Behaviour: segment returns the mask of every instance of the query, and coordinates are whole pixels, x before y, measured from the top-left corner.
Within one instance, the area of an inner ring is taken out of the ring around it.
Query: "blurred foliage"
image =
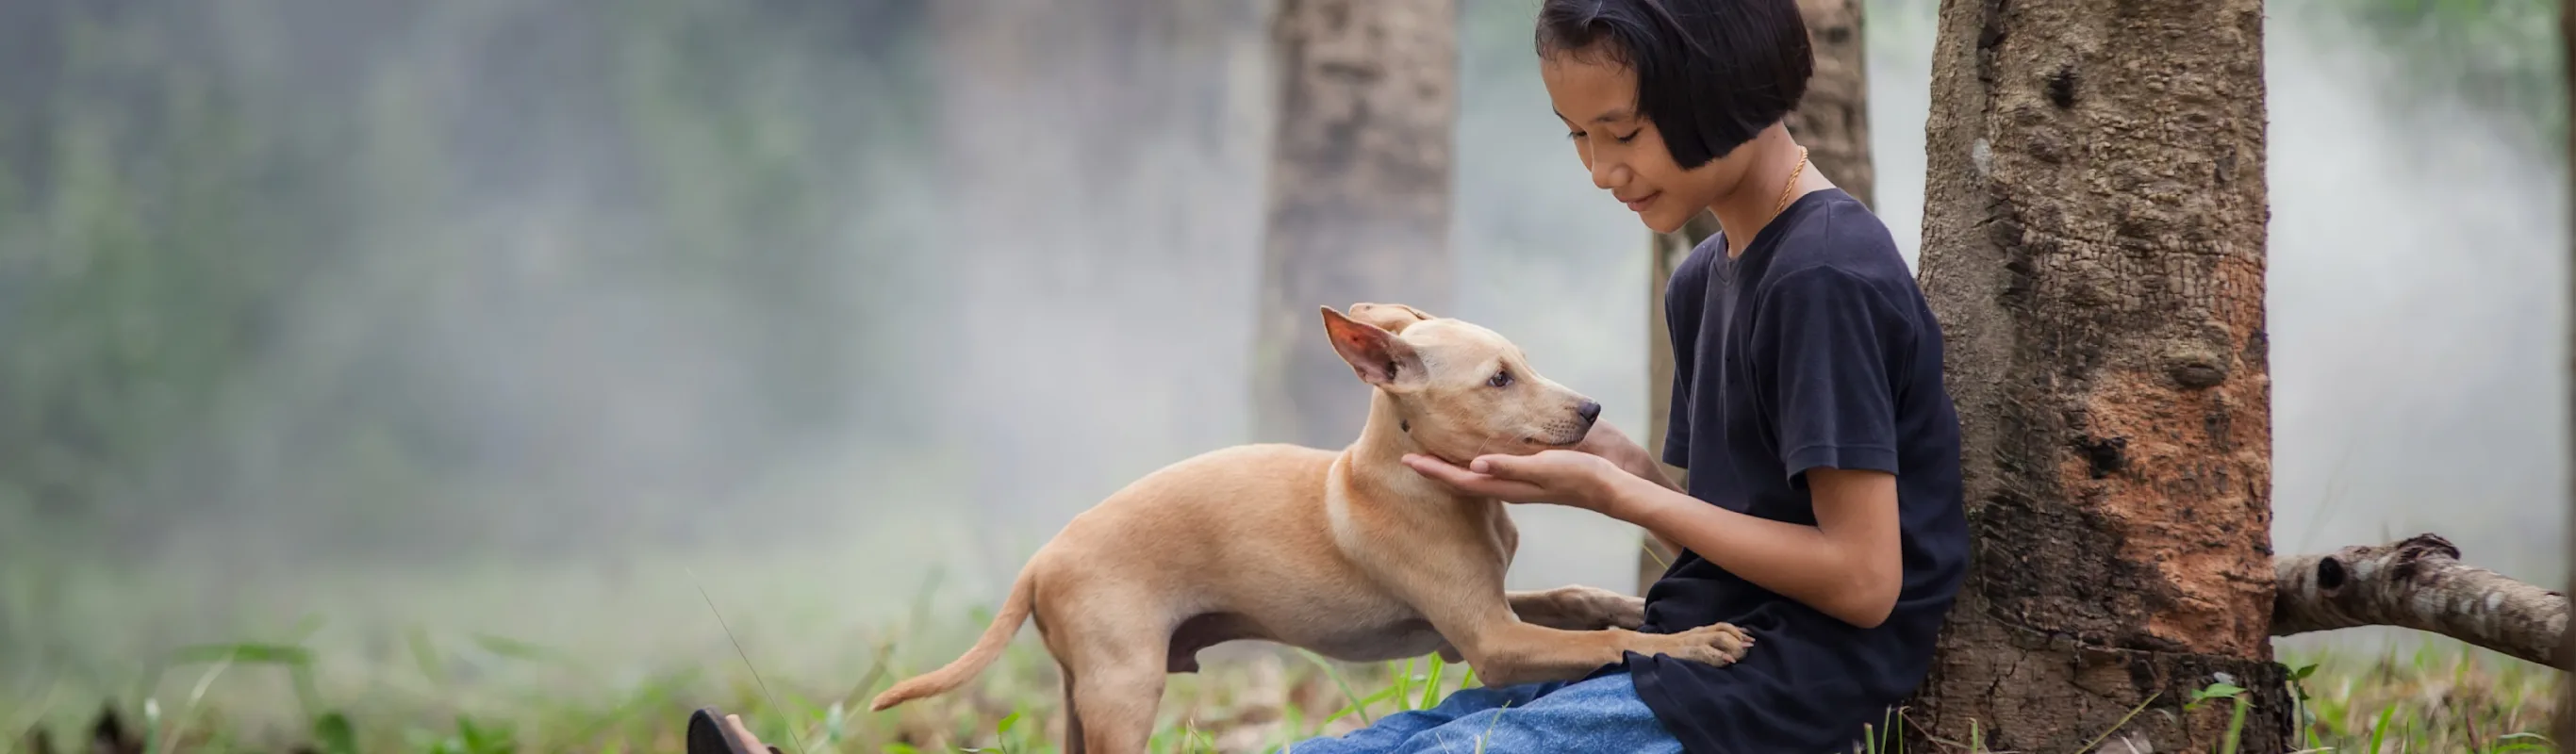
[[[894,294],[920,282],[910,228],[869,207],[920,160],[918,39],[925,2],[898,0],[385,3],[332,0],[21,0],[0,5],[0,459],[0,552],[152,542],[157,518],[307,498],[345,501],[361,543],[410,539],[398,511],[443,488],[542,489],[544,448],[490,442],[497,433],[551,440],[540,429],[473,426],[439,398],[468,391],[443,384],[436,344],[475,336],[450,329],[518,323],[544,333],[565,290],[606,290],[587,312],[650,341],[657,327],[723,334],[691,351],[760,375],[761,390],[724,409],[749,426],[811,430],[919,420],[886,353],[904,345]],[[522,379],[503,365],[479,370],[496,380]]]
[[[2543,148],[2563,155],[2567,139],[2568,105],[2558,21],[2562,4],[2554,0],[2267,0],[2274,17],[2321,13],[2347,16],[2374,35],[2385,56],[2407,74],[2392,83],[2398,91],[2417,94],[2444,93],[2460,96],[2473,106],[2508,114],[2529,126]]]

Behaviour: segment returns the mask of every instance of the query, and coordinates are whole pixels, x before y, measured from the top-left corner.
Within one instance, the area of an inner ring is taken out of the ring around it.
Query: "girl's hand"
[[[1613,476],[1627,474],[1605,457],[1577,450],[1547,450],[1530,456],[1488,455],[1473,459],[1465,469],[1428,455],[1409,454],[1401,460],[1416,472],[1466,494],[1489,497],[1515,503],[1544,503],[1576,507],[1611,515]]]
[[[1656,469],[1656,461],[1645,448],[1606,421],[1594,423],[1587,436],[1572,450],[1593,454],[1609,460],[1615,466],[1630,473],[1645,476],[1639,469]]]

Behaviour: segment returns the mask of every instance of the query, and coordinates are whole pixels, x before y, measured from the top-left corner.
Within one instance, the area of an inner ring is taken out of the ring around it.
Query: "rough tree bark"
[[[1367,301],[1402,302],[1440,314],[1450,306],[1452,274],[1448,241],[1456,92],[1456,5],[1454,0],[1281,0],[1272,19],[1274,55],[1281,85],[1271,166],[1254,364],[1255,434],[1261,439],[1338,449],[1357,436],[1368,391],[1320,337],[1315,308]]]
[[[1974,560],[1929,675],[1909,707],[1907,735],[1919,744],[1966,740],[1972,722],[1993,750],[2074,751],[2106,732],[2157,751],[2207,751],[2223,737],[2229,711],[2224,704],[2184,710],[2192,692],[2223,681],[2249,690],[2253,703],[2242,751],[2286,751],[2290,730],[2283,669],[2272,660],[2267,626],[2275,591],[2269,542],[2269,429],[2264,300],[2266,201],[2261,0],[2178,0],[2174,2],[1944,0],[1935,55],[1921,280],[1946,331],[1948,381],[1959,404]]]
[[[1810,154],[1811,166],[1860,201],[1873,207],[1875,178],[1869,142],[1865,45],[1861,0],[1800,0],[1799,4],[1811,38],[1816,64],[1807,94],[1785,125]],[[1663,294],[1673,269],[1701,242],[1718,230],[1713,215],[1704,212],[1678,232],[1650,237],[1648,380],[1649,412],[1646,447],[1661,459],[1667,424],[1673,364],[1672,346],[1663,313]],[[1674,554],[1651,537],[1642,535],[1643,547],[1638,558],[1638,590],[1640,594],[1659,577]],[[1665,471],[1686,484],[1682,470],[1668,466]]]
[[[1862,0],[1799,0],[1799,6],[1809,31],[1815,61],[1809,89],[1797,110],[1788,117],[1786,125],[1800,144],[1809,148],[1812,167],[1863,203],[1874,207],[1875,174],[1870,152],[1865,44]]]
[[[2396,626],[2445,635],[2535,663],[2567,669],[2574,658],[2562,644],[2570,614],[2567,596],[2460,562],[2460,552],[2444,538],[2428,533],[2389,544],[2347,547],[2331,553],[2278,558],[2275,562],[2277,592],[2269,632],[2277,636],[2373,625]]]

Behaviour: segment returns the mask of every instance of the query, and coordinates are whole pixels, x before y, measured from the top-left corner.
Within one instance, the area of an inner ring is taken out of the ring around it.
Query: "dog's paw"
[[[1721,667],[1736,663],[1749,651],[1755,640],[1750,634],[1731,624],[1719,623],[1688,630],[1671,636],[1677,644],[1676,651],[1667,652],[1675,657]]]

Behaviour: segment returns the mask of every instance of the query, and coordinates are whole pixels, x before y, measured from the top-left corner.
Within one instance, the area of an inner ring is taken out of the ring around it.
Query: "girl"
[[[1739,663],[1724,667],[1634,653],[1581,679],[1461,691],[1432,709],[1394,714],[1349,735],[1290,744],[1293,754],[1367,754],[1447,751],[1744,754],[1853,752],[1864,731],[1922,682],[1969,556],[1961,502],[1958,422],[1942,381],[1942,334],[1886,228],[1864,206],[1813,170],[1782,122],[1806,92],[1813,56],[1796,0],[1545,0],[1535,34],[1545,89],[1591,179],[1656,232],[1674,232],[1699,211],[1712,211],[1725,231],[1695,249],[1669,282],[1666,313],[1676,359],[1665,462],[1691,471],[1686,492],[1671,483],[1644,449],[1604,423],[1577,449],[1473,459],[1464,469],[1424,455],[1406,459],[1417,472],[1468,493],[1510,501],[1578,506],[1642,527],[1682,553],[1647,593],[1644,632],[1674,632],[1722,621],[1745,628],[1757,641]],[[691,751],[755,752],[764,747],[734,723],[728,737],[704,714]]]
[[[1547,0],[1538,19],[1537,46],[1545,88],[1592,180],[1657,232],[1673,232],[1705,208],[1725,230],[1693,251],[1668,284],[1666,314],[1676,358],[1665,462],[1692,471],[1685,495],[1637,444],[1605,426],[1578,449],[1478,458],[1463,469],[1424,455],[1406,459],[1418,472],[1465,492],[1517,502],[1573,505],[1641,526],[1682,553],[1647,593],[1645,632],[1672,632],[1723,621],[1750,631],[1757,641],[1743,661],[1725,668],[1636,653],[1581,680],[1464,691],[1431,710],[1395,714],[1343,737],[1295,744],[1298,754],[1344,754],[1482,749],[1485,753],[1560,752],[1820,753],[1853,751],[1864,731],[1921,683],[1968,559],[1968,536],[1961,503],[1958,422],[1942,382],[1942,334],[1886,228],[1863,205],[1814,171],[1782,122],[1804,94],[1813,65],[1807,30],[1794,0]]]

